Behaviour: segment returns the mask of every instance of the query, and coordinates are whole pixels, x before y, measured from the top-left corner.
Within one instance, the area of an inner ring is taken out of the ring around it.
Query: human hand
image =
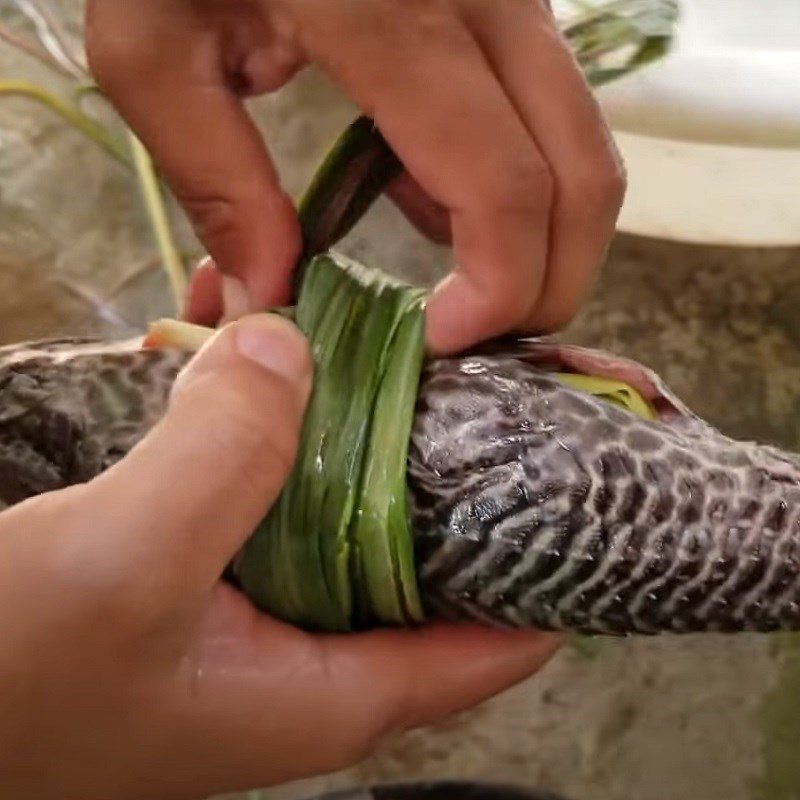
[[[0,781],[4,796],[93,800],[195,797],[265,785],[344,766],[364,756],[385,734],[427,722],[473,704],[532,673],[547,660],[559,640],[542,634],[503,632],[464,627],[378,632],[348,636],[313,636],[261,615],[234,589],[220,581],[221,573],[278,495],[293,460],[301,418],[311,382],[311,364],[305,341],[289,322],[264,315],[224,327],[178,379],[165,419],[123,461],[94,481],[30,500],[0,514]]]
[[[286,303],[290,273],[300,252],[299,224],[263,143],[244,108],[241,98],[276,90],[307,62],[319,64],[374,121],[407,168],[390,192],[411,218],[436,238],[453,241],[456,268],[437,288],[428,305],[427,338],[433,352],[452,352],[511,329],[547,331],[560,327],[572,317],[611,237],[624,193],[623,171],[602,116],[544,0],[137,0],[88,0],[87,37],[90,62],[98,82],[146,144],[194,222],[201,240],[226,276],[227,316]],[[202,270],[193,289],[190,316],[203,322],[221,313],[219,276]]]

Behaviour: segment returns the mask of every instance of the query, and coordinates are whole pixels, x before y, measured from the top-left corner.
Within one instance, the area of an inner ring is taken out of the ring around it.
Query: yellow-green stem
[[[135,135],[129,132],[134,167],[140,184],[145,204],[164,269],[169,280],[176,307],[179,309],[184,299],[188,285],[186,269],[175,241],[169,220],[160,183],[151,159],[147,151]]]
[[[130,167],[131,162],[123,143],[110,134],[103,126],[54,94],[34,84],[22,81],[0,81],[0,95],[24,97],[39,103],[45,106],[58,115],[74,128],[104,149],[108,153],[117,160],[125,165]]]

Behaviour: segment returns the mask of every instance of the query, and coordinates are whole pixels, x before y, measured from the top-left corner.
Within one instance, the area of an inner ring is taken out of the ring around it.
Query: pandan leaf
[[[407,505],[406,466],[414,410],[423,360],[424,318],[421,302],[412,296],[408,310],[398,327],[390,349],[387,366],[376,400],[371,437],[358,512],[354,520],[353,536],[359,573],[364,589],[365,622],[379,620],[385,623],[405,623],[422,621],[423,613],[417,587]]]
[[[298,302],[295,320],[309,340],[316,367],[314,386],[305,417],[296,464],[279,500],[235,561],[234,574],[250,599],[277,618],[308,628],[344,632],[369,622],[404,623],[421,619],[411,552],[411,533],[405,506],[407,453],[422,361],[424,330],[421,304],[424,292],[388,280],[383,274],[336,256],[320,256],[308,263]]]

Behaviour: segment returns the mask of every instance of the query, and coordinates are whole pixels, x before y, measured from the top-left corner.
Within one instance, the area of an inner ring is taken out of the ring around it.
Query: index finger
[[[202,242],[223,272],[237,277],[246,285],[254,311],[284,303],[288,296],[291,273],[300,251],[300,231],[293,203],[283,190],[264,142],[224,72],[215,38],[196,34],[197,21],[187,13],[188,3],[139,2],[132,4],[124,0],[96,0],[87,14],[90,62],[97,81],[151,153],[160,170],[191,219]]]

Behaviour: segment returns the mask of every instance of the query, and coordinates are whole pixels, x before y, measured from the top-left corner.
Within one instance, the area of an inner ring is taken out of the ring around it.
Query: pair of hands
[[[435,720],[486,698],[536,671],[559,645],[556,636],[458,627],[379,632],[347,637],[311,636],[264,617],[219,580],[222,570],[275,500],[290,468],[312,375],[306,344],[291,324],[269,317],[246,317],[220,331],[181,376],[164,419],[123,462],[93,482],[24,503],[0,515],[0,780],[7,791],[31,798],[190,797],[272,783],[352,764],[388,733]],[[408,169],[392,187],[392,195],[412,220],[435,238],[453,242],[457,266],[429,303],[427,337],[432,352],[448,352],[511,329],[552,329],[570,319],[613,231],[624,187],[621,168],[600,113],[541,0],[94,0],[90,0],[87,19],[90,61],[101,85],[146,144],[190,215],[215,264],[196,271],[188,301],[188,318],[208,323],[284,302],[300,244],[298,219],[242,103],[243,96],[275,90],[310,60],[324,68],[377,124]]]

